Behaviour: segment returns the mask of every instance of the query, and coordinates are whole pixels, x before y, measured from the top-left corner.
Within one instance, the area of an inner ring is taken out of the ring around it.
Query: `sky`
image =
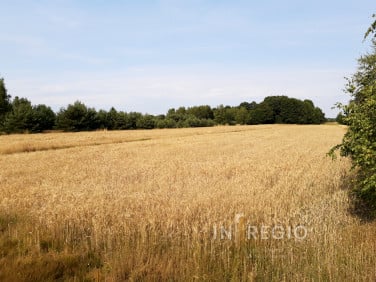
[[[221,104],[235,106],[244,101],[261,102],[266,96],[283,95],[300,99],[310,99],[325,112],[327,117],[335,117],[338,111],[332,108],[336,102],[346,103],[350,98],[344,91],[345,79],[356,71],[358,58],[370,49],[370,41],[363,42],[363,36],[372,21],[372,14],[376,12],[376,2],[372,0],[306,0],[266,0],[262,1],[242,0],[158,0],[119,1],[109,0],[36,0],[32,1],[0,0],[0,77],[4,78],[8,92],[12,96],[26,97],[34,104],[47,104],[56,111],[78,100],[95,109],[108,109],[112,106],[119,110],[156,114],[166,113],[169,108],[207,104],[214,107]]]

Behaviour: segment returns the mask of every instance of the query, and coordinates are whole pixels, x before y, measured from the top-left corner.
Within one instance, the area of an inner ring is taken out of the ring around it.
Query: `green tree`
[[[344,119],[345,117],[342,112],[339,112],[335,119],[337,123],[342,124],[342,125],[345,124]]]
[[[270,96],[265,98],[263,102],[269,105],[273,112],[273,123],[301,124],[319,124],[326,121],[325,117],[323,113],[319,108],[315,107],[312,101],[310,100],[301,101],[301,100],[294,98],[290,98],[286,96]]]
[[[136,129],[138,128],[137,123],[137,121],[143,117],[141,113],[135,112],[131,112],[127,114],[127,129]]]
[[[172,119],[168,118],[164,118],[162,119],[157,119],[155,122],[155,127],[158,128],[176,128],[176,122]]]
[[[181,107],[176,110],[173,108],[169,109],[167,113],[166,118],[174,120],[177,124],[180,123],[182,124],[186,119],[187,117],[187,115],[185,107]]]
[[[303,106],[302,104],[304,116],[302,118],[302,123],[307,124],[311,124],[316,123],[315,112],[315,108],[314,103],[310,100],[307,99],[303,101]]]
[[[34,132],[41,132],[45,130],[50,130],[54,127],[56,119],[56,115],[52,109],[46,105],[40,104],[41,105],[36,105],[32,107],[32,122],[31,131]]]
[[[304,102],[301,101],[297,99],[292,98],[284,97],[281,102],[281,109],[279,118],[281,123],[292,124],[304,124],[306,120],[305,111],[304,113],[305,106]]]
[[[154,116],[146,114],[139,117],[136,122],[136,127],[140,129],[153,129],[155,126],[155,120]]]
[[[33,109],[30,101],[25,98],[20,98],[16,96],[13,100],[11,110],[5,116],[3,123],[3,130],[8,133],[21,133],[27,131],[31,131],[33,127]]]
[[[250,113],[244,106],[236,108],[235,115],[235,120],[237,124],[246,125],[244,124],[249,124],[250,122],[251,117]]]
[[[249,112],[250,111],[256,108],[257,104],[254,100],[253,102],[249,103],[250,102],[242,102],[239,106],[239,108],[242,107],[246,108]]]
[[[118,129],[118,123],[119,115],[115,108],[112,107],[109,112],[108,112],[104,110],[99,110],[97,113],[96,120],[97,118],[98,126],[99,128],[104,129],[113,130]]]
[[[236,111],[236,109],[229,106],[227,106],[219,105],[218,107],[214,109],[214,120],[217,124],[228,125],[235,125],[236,123],[235,117]]]
[[[213,119],[214,117],[213,111],[210,106],[206,105],[201,105],[203,106],[197,106],[188,108],[186,111],[186,112],[188,115],[192,115],[199,119]]]
[[[274,113],[272,107],[267,103],[263,102],[259,104],[258,104],[256,108],[250,112],[251,116],[250,120],[250,124],[267,124],[274,123]]]
[[[348,129],[343,139],[341,144],[333,148],[329,153],[333,155],[335,150],[340,149],[341,156],[347,156],[351,158],[353,164],[353,168],[357,168],[357,179],[354,189],[356,195],[370,208],[369,215],[376,216],[376,39],[372,39],[372,52],[361,57],[358,61],[359,66],[357,71],[348,81],[346,88],[347,93],[351,96],[351,100],[348,105],[339,105],[345,114],[343,121],[348,125]]]
[[[57,128],[67,131],[83,131],[94,130],[99,128],[99,122],[98,118],[97,113],[94,108],[89,108],[84,104],[77,100],[74,104],[70,104],[67,108],[63,108],[59,111],[57,115],[56,122]]]
[[[109,125],[108,118],[108,112],[102,109],[97,112],[97,117],[96,117],[98,121],[99,127],[101,129],[109,129],[108,123]]]
[[[319,107],[316,107],[314,111],[314,118],[312,123],[317,124],[321,124],[327,121],[327,120],[324,113],[323,112]]]
[[[12,96],[8,95],[7,90],[5,86],[4,79],[2,78],[0,78],[0,127],[3,122],[6,114],[11,110],[11,97]]]

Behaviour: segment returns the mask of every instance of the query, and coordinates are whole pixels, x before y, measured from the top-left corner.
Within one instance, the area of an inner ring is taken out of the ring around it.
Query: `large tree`
[[[358,59],[358,71],[349,79],[345,90],[350,94],[351,100],[348,105],[340,106],[345,115],[343,118],[344,123],[348,125],[348,129],[341,144],[332,149],[331,154],[337,148],[339,148],[342,156],[347,156],[351,158],[353,165],[357,172],[357,178],[354,189],[355,193],[369,209],[368,214],[372,216],[376,216],[376,39],[372,39],[372,51]],[[368,33],[375,32],[376,22],[371,27]]]

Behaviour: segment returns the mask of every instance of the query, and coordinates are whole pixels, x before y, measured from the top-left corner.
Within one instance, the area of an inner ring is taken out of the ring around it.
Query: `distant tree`
[[[199,106],[191,107],[186,110],[186,112],[188,115],[192,115],[199,119],[213,119],[214,117],[213,111],[210,106],[206,105],[202,105],[204,106]]]
[[[287,98],[282,98],[281,103],[281,109],[279,117],[280,122],[278,123],[295,124],[304,124],[306,119],[304,109],[304,102],[301,101],[297,99],[291,98],[289,98],[285,97]]]
[[[132,126],[136,126],[134,122],[134,124],[132,124],[128,114],[126,112],[120,111],[118,113],[117,111],[116,125],[115,129],[122,130],[130,129],[134,129],[134,127]]]
[[[93,108],[88,108],[86,113],[85,120],[86,125],[86,129],[83,130],[85,130],[92,131],[90,130],[95,130],[100,128],[100,124],[98,119],[97,117],[97,113],[95,109]]]
[[[36,105],[32,107],[32,122],[31,131],[34,132],[41,132],[45,130],[51,130],[55,126],[56,116],[56,115],[52,109],[46,105],[40,104],[41,105]]]
[[[191,116],[188,116],[184,123],[184,127],[200,127],[202,126],[201,121],[200,119],[193,115],[189,115]]]
[[[273,112],[273,123],[301,124],[319,124],[326,121],[325,116],[320,108],[315,108],[313,102],[310,100],[301,101],[301,100],[294,98],[290,98],[286,96],[270,96],[265,98],[263,102],[269,105]]]
[[[272,108],[268,103],[262,102],[263,103],[258,104],[256,108],[253,110],[251,112],[250,124],[269,124],[274,123],[274,113]]]
[[[302,105],[303,109],[303,114],[304,112],[302,119],[302,123],[307,124],[311,124],[316,123],[315,120],[315,108],[314,103],[310,100],[306,100],[308,99],[304,100]]]
[[[245,125],[250,123],[251,116],[249,111],[244,107],[239,107],[235,109],[235,120],[237,124]]]
[[[337,123],[341,124],[345,124],[344,117],[345,119],[345,117],[342,112],[339,112],[335,120],[336,120]]]
[[[126,113],[128,112],[119,111],[121,112],[117,112],[117,115],[115,129],[123,130],[136,129],[140,127],[140,128],[144,128],[145,124],[145,121],[142,114],[137,112],[132,112]]]
[[[97,117],[96,117],[98,121],[99,127],[101,129],[109,129],[108,112],[102,109],[97,112]]]
[[[322,110],[318,107],[316,107],[314,111],[314,119],[313,123],[316,124],[321,124],[327,121],[327,118],[326,120],[325,115]]]
[[[155,127],[158,128],[176,128],[177,126],[175,120],[168,118],[164,118],[162,119],[157,119],[155,122]]]
[[[170,115],[172,115],[176,113],[176,112],[175,108],[170,108],[167,112],[166,117]]]
[[[58,112],[56,120],[56,124],[57,128],[67,131],[82,131],[95,130],[100,126],[97,114],[94,108],[89,108],[84,104],[77,100],[74,104],[70,104],[67,108],[63,108]]]
[[[176,114],[181,115],[186,115],[187,113],[187,112],[186,108],[182,106],[183,107],[180,107],[176,110]]]
[[[155,120],[154,116],[146,114],[139,117],[136,122],[136,127],[140,129],[151,129],[155,128]]]
[[[160,115],[155,116],[155,120],[162,120],[166,119],[166,115],[162,114],[158,114]]]
[[[131,112],[127,114],[127,129],[137,129],[138,127],[137,122],[140,118],[141,120],[143,116],[141,113],[135,112]]]
[[[16,96],[12,102],[12,106],[10,111],[6,113],[3,123],[3,130],[8,133],[21,133],[27,131],[31,131],[33,127],[33,109],[30,101],[25,98],[20,98]]]
[[[242,102],[239,106],[240,109],[242,107],[245,108],[249,111],[250,111],[256,108],[257,104],[254,100],[253,102],[250,103],[246,102]]]
[[[262,103],[267,104],[271,109],[273,113],[273,118],[271,123],[282,123],[281,113],[283,106],[282,104],[284,100],[288,99],[288,97],[286,96],[267,96]]]
[[[177,124],[180,122],[184,122],[187,117],[186,110],[184,107],[181,107],[177,110],[176,110],[173,108],[168,110],[166,117],[166,118],[174,120]]]
[[[8,95],[7,90],[5,86],[4,79],[2,78],[0,78],[0,127],[4,120],[5,116],[11,109],[11,97],[12,96]]]
[[[229,106],[227,106],[219,105],[218,107],[214,109],[214,120],[217,124],[228,125],[235,125],[236,123],[235,117],[236,111],[236,109]]]
[[[99,126],[100,128],[104,128],[109,130],[113,130],[118,129],[119,125],[118,126],[119,115],[115,108],[114,107],[110,107],[112,108],[107,112],[104,110],[102,110],[98,111],[97,115],[98,123],[99,121]]]

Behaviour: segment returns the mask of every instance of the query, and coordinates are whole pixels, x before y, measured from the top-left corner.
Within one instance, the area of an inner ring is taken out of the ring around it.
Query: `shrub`
[[[349,79],[345,90],[351,95],[351,100],[348,105],[339,105],[342,111],[346,113],[342,118],[343,122],[348,125],[348,129],[343,139],[342,143],[333,148],[330,152],[332,155],[336,149],[340,149],[341,155],[350,157],[353,164],[353,168],[357,168],[357,177],[354,188],[355,195],[364,202],[369,216],[374,217],[376,214],[376,39],[372,41],[373,52],[358,59],[359,65],[357,72]]]

